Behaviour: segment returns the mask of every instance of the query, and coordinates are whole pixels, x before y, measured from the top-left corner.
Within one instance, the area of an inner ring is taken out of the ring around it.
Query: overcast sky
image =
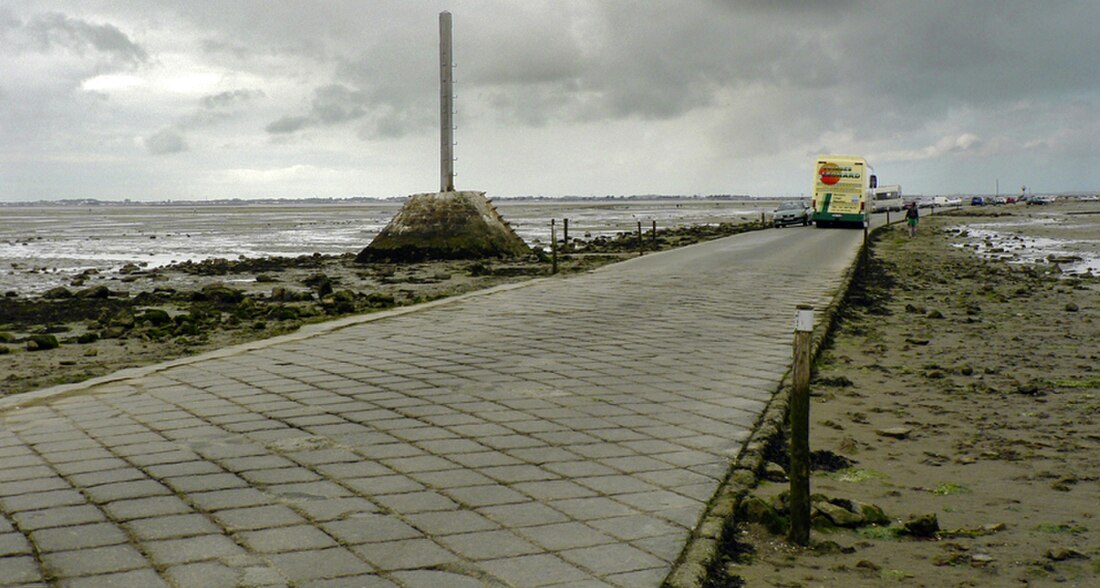
[[[71,198],[132,199],[395,196],[439,189],[438,12],[453,12],[457,88],[457,189],[485,190],[489,195],[732,194],[795,196],[809,192],[812,157],[825,152],[868,156],[883,183],[900,183],[907,194],[992,193],[998,181],[1002,193],[1100,190],[1100,1],[964,0],[943,1],[775,0],[405,0],[213,0],[101,1],[1,0],[0,5],[0,201]]]

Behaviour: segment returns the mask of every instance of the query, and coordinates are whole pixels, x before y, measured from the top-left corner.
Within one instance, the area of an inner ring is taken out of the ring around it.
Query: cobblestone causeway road
[[[751,233],[639,259],[568,279],[551,279],[291,340],[156,370],[18,408],[9,401],[0,416],[0,585],[180,587],[253,586],[659,586],[788,366],[796,303],[827,304],[858,247],[859,231],[787,229]]]

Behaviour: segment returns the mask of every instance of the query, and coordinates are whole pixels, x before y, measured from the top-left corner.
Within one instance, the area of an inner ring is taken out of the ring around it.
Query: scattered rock
[[[782,466],[774,462],[767,462],[765,466],[763,477],[767,480],[774,482],[784,482],[788,480],[786,472]]]
[[[1073,549],[1063,548],[1051,548],[1046,552],[1045,557],[1053,561],[1063,561],[1071,559],[1089,559],[1087,555]]]
[[[29,351],[40,351],[58,348],[60,344],[56,336],[49,334],[37,334],[29,337],[26,344],[26,349]]]
[[[1078,305],[1072,302],[1065,304],[1065,310],[1068,312],[1075,312],[1079,311],[1079,309]]]
[[[42,297],[48,299],[65,299],[72,298],[73,294],[69,289],[62,286],[60,286],[48,290],[42,294]]]
[[[814,508],[815,512],[819,512],[826,517],[835,525],[839,527],[852,528],[858,527],[862,525],[866,522],[862,514],[856,513],[846,508],[827,501],[815,503]]]
[[[937,517],[933,512],[929,514],[917,515],[911,516],[903,525],[905,532],[910,535],[920,538],[933,538],[940,529]]]
[[[102,299],[109,298],[111,294],[110,290],[107,286],[99,285],[78,291],[75,295],[79,298],[92,299]]]
[[[908,439],[912,432],[912,428],[899,426],[900,427],[894,427],[883,429],[878,429],[874,432],[879,436],[897,439]]]

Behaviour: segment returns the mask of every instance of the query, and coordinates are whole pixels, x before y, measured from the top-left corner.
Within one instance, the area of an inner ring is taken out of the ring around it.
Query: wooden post
[[[551,238],[552,260],[552,274],[558,273],[558,259],[557,250],[556,227],[556,219],[551,219]]]
[[[886,211],[886,224],[889,225],[890,223],[890,211],[888,208]]]
[[[637,242],[639,251],[639,255],[643,255],[643,245],[642,234],[641,223],[639,220],[637,223]]]
[[[452,22],[451,13],[444,11],[439,14],[440,42],[440,74],[441,86],[440,101],[441,123],[441,192],[454,192],[453,119],[453,66],[452,41]]]
[[[865,269],[869,259],[869,227],[870,221],[869,218],[864,222],[863,229],[863,235],[862,256]]]
[[[655,220],[653,220],[652,223],[651,235],[652,245],[652,250],[656,252],[658,248],[657,243],[657,224]]]
[[[788,540],[796,545],[805,546],[809,545],[811,507],[810,500],[809,397],[810,365],[814,312],[810,305],[798,305],[793,352],[792,389],[790,403],[790,469],[789,473],[790,489],[790,528]]]
[[[569,248],[569,219],[564,217],[563,222],[563,249],[568,250]]]

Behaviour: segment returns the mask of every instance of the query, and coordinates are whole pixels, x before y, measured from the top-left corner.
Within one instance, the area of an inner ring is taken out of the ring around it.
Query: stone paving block
[[[69,506],[83,504],[87,502],[82,493],[72,489],[66,489],[23,494],[4,498],[0,498],[0,508],[9,514],[26,510],[35,510],[61,506]]]
[[[85,473],[97,472],[129,468],[130,464],[123,460],[112,456],[99,459],[93,459],[85,461],[77,461],[62,463],[51,463],[55,470],[62,475],[68,476]]]
[[[336,542],[329,536],[314,526],[308,525],[299,525],[288,527],[265,529],[254,531],[239,532],[234,536],[252,551],[260,553],[278,553],[294,551],[314,550],[337,546]]]
[[[519,528],[515,529],[517,533],[550,551],[558,551],[603,544],[614,543],[617,539],[582,523],[572,521],[568,522]]]
[[[284,500],[293,502],[350,496],[352,492],[337,484],[325,481],[308,482],[272,485],[265,488],[266,493]]]
[[[357,447],[356,452],[368,459],[380,460],[421,456],[426,455],[426,452],[412,445],[404,443],[390,443],[384,444]]]
[[[6,558],[11,556],[24,555],[32,555],[32,548],[26,537],[19,533],[13,531],[8,533],[0,533],[0,558]]]
[[[321,477],[309,469],[301,467],[288,467],[290,468],[267,469],[246,471],[239,474],[241,478],[254,485],[259,485],[263,486],[267,485],[297,483],[318,481]]]
[[[580,521],[588,521],[619,516],[631,515],[638,513],[633,508],[607,497],[598,496],[551,501],[547,503],[554,508],[567,514],[570,518]]]
[[[374,515],[358,515],[350,517],[344,520],[332,521],[322,524],[321,528],[341,542],[349,545],[419,538],[425,536],[421,532],[405,523],[395,516],[391,515],[376,514]]]
[[[63,578],[120,572],[150,567],[149,563],[140,552],[130,545],[109,546],[43,554],[42,559],[44,565],[56,576]]]
[[[474,575],[448,571],[424,569],[426,570],[399,571],[391,574],[404,588],[486,588],[489,583]]]
[[[425,534],[432,537],[440,537],[453,534],[492,530],[500,528],[498,524],[475,512],[466,510],[453,510],[451,511],[438,511],[407,515],[403,517]]]
[[[188,494],[188,498],[197,508],[211,512],[229,508],[238,508],[265,505],[275,502],[275,498],[255,488],[241,488]]]
[[[151,497],[116,501],[103,506],[106,512],[110,514],[113,519],[123,521],[136,519],[169,515],[190,513],[191,509],[188,505],[176,496],[157,496]]]
[[[591,577],[588,573],[553,555],[546,554],[519,556],[478,563],[489,573],[515,586],[529,586],[533,587],[555,585],[580,586],[581,582]]]
[[[681,532],[681,528],[665,520],[655,516],[643,514],[630,515],[589,521],[587,524],[621,540],[631,541]]]
[[[457,509],[459,505],[446,496],[433,491],[422,491],[399,494],[391,494],[372,497],[373,500],[383,507],[399,513],[406,514],[434,511],[445,511]]]
[[[608,544],[562,551],[558,554],[568,562],[579,565],[602,575],[637,571],[668,566],[665,562],[643,551],[626,544]]]
[[[0,585],[7,586],[15,586],[43,581],[44,577],[37,563],[33,557],[29,556],[11,556],[9,557],[4,557],[0,566]]]
[[[180,476],[165,479],[165,483],[172,487],[176,492],[187,493],[246,488],[250,486],[247,481],[232,473],[213,473],[196,475]]]
[[[217,459],[217,463],[226,469],[237,473],[254,470],[275,469],[290,467],[294,467],[296,463],[284,457],[275,455],[252,455],[243,457],[232,457]]]
[[[345,548],[332,548],[328,549],[272,554],[265,557],[268,561],[291,581],[298,584],[308,581],[331,578],[342,578],[366,574],[375,570]]]
[[[624,573],[614,574],[606,576],[607,581],[623,588],[634,588],[638,586],[659,586],[664,580],[668,573],[668,568],[664,566]]]
[[[203,460],[150,466],[145,469],[149,476],[160,479],[184,476],[189,476],[222,473],[223,471],[217,464]]]
[[[223,527],[230,532],[246,530],[253,530],[294,525],[302,524],[307,521],[291,509],[283,505],[270,505],[265,506],[237,509],[222,510],[214,513],[213,518]]]
[[[244,550],[229,538],[220,534],[203,535],[186,538],[171,539],[143,542],[142,547],[159,567],[207,560],[228,558],[232,556],[243,554]]]
[[[124,523],[124,525],[138,540],[147,541],[162,539],[182,538],[200,535],[207,535],[219,532],[220,528],[203,515],[195,513],[158,516],[134,520]]]
[[[69,489],[70,485],[63,479],[59,477],[49,477],[47,478],[38,478],[23,480],[0,483],[0,497],[9,497],[35,493]]]
[[[380,509],[373,503],[363,497],[342,497],[298,502],[293,507],[307,518],[315,522],[329,521],[352,517],[356,515],[374,513]]]
[[[492,479],[475,471],[464,469],[453,469],[444,471],[422,472],[409,473],[409,477],[431,488],[438,489],[455,488],[480,485],[489,485],[494,483]]]
[[[147,479],[135,480],[101,485],[85,488],[85,492],[92,501],[103,504],[119,500],[169,495],[173,493],[168,488],[156,481]]]
[[[488,451],[481,453],[465,453],[448,455],[448,459],[460,465],[470,468],[476,468],[523,464],[522,461],[503,452],[499,451]]]
[[[463,557],[474,561],[533,554],[541,552],[541,548],[526,541],[516,534],[508,530],[498,529],[438,537],[436,540],[453,552]]]
[[[3,469],[0,469],[0,482],[7,482],[25,480],[39,478],[53,477],[57,475],[52,469],[42,464],[36,464],[19,467],[13,466],[7,466]],[[6,459],[3,463],[7,464]]]
[[[518,503],[525,503],[530,501],[529,497],[503,485],[480,485],[478,486],[467,486],[445,489],[443,493],[467,507],[472,508]]]
[[[638,510],[646,512],[653,512],[676,509],[686,507],[693,507],[701,509],[701,502],[667,490],[654,490],[647,492],[615,495],[615,499]]]
[[[543,504],[535,502],[525,502],[514,504],[506,504],[477,508],[478,512],[506,528],[516,528],[564,522],[570,520],[565,514]]]
[[[23,532],[27,532],[41,529],[97,522],[105,520],[104,514],[97,507],[90,505],[56,507],[50,509],[18,512],[11,516]]]
[[[425,568],[460,561],[456,555],[427,539],[411,539],[399,541],[390,541],[379,543],[368,543],[354,547],[353,551],[362,558],[380,570],[393,570]]]
[[[571,478],[590,477],[612,475],[618,474],[619,472],[607,466],[589,461],[573,461],[571,462],[557,462],[544,464],[542,467],[559,475],[566,478]]]
[[[126,543],[129,539],[125,533],[118,527],[111,523],[105,522],[90,524],[58,527],[38,530],[31,533],[30,537],[38,551],[43,553],[81,549],[114,545]]]
[[[168,568],[165,575],[177,588],[234,588],[242,584],[242,572],[219,562],[200,562],[175,566]]]

